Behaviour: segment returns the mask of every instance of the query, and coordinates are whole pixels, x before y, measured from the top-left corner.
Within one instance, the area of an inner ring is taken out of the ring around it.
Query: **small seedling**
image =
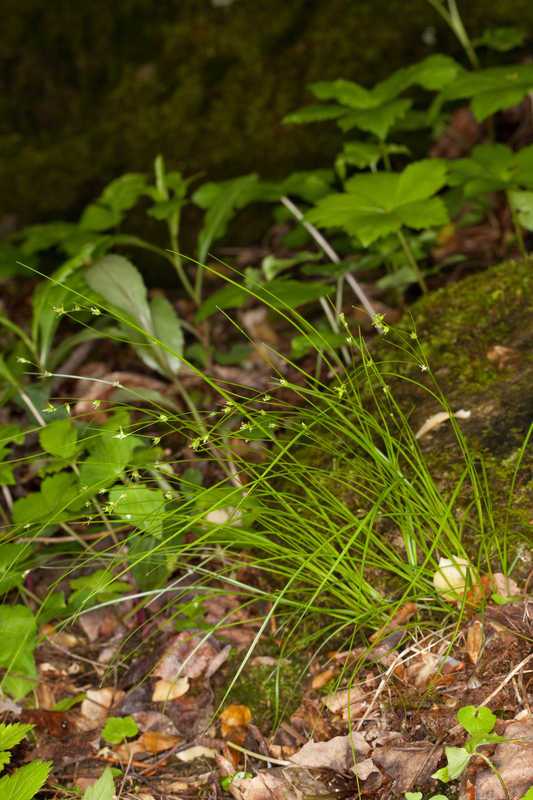
[[[102,738],[110,744],[119,744],[123,742],[128,738],[134,737],[139,733],[139,729],[135,720],[130,716],[124,717],[109,717],[106,722],[102,731]]]
[[[12,798],[18,800],[32,800],[45,783],[51,768],[51,763],[38,760],[32,762],[14,770],[11,774],[2,776],[0,780],[0,798]],[[0,771],[10,763],[12,755],[10,751],[24,739],[33,728],[30,724],[15,723],[13,724],[0,724]]]
[[[469,735],[463,747],[446,747],[445,752],[448,764],[434,773],[432,777],[446,783],[461,776],[473,755],[480,755],[493,770],[493,767],[489,760],[482,754],[478,752],[478,748],[483,745],[504,742],[506,738],[492,733],[496,722],[496,717],[491,710],[483,706],[477,707],[472,705],[461,708],[456,715],[458,721]]]

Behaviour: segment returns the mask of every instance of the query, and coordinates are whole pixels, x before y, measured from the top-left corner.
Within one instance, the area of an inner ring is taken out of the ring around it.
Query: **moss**
[[[2,209],[17,215],[20,223],[73,214],[109,180],[123,171],[148,169],[156,152],[163,152],[169,162],[190,174],[201,171],[216,179],[258,169],[266,176],[280,176],[296,168],[330,165],[341,136],[332,125],[285,127],[280,124],[284,115],[307,100],[306,85],[313,80],[345,77],[372,83],[396,68],[431,52],[421,36],[428,25],[436,27],[438,48],[463,56],[453,37],[425,0],[412,0],[408,15],[403,0],[271,0],[263,4],[250,0],[237,0],[228,8],[216,8],[207,0],[175,0],[150,5],[142,0],[126,0],[110,5],[102,0],[73,5],[69,0],[59,0],[47,5],[38,0],[4,0],[0,65],[4,79],[0,101],[0,159],[3,163]],[[504,0],[489,7],[484,0],[471,0],[464,8],[466,22],[475,35],[485,26],[520,19],[520,25],[533,31],[533,9],[527,0]]]
[[[231,703],[246,705],[251,711],[253,723],[264,733],[272,730],[282,719],[290,717],[299,705],[303,693],[302,678],[302,665],[293,659],[280,659],[279,668],[274,665],[264,665],[251,663],[246,665],[226,698],[227,687],[238,670],[243,656],[236,654],[229,661],[221,676],[222,680],[215,692],[215,708],[223,701],[225,706]]]

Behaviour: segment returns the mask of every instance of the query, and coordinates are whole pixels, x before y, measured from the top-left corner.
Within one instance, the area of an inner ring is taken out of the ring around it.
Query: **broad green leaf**
[[[482,121],[495,112],[517,104],[533,89],[533,65],[527,64],[511,64],[504,66],[490,68],[462,74],[442,91],[433,108],[433,112],[437,113],[442,103],[447,101],[468,98],[472,98],[472,109],[478,121]]]
[[[236,211],[255,199],[260,188],[257,174],[251,174],[216,184],[208,184],[201,187],[194,193],[192,198],[195,203],[206,210],[203,226],[198,237],[197,259],[200,263],[204,263],[213,242],[223,236],[226,232],[228,223],[234,215]]]
[[[263,286],[259,286],[253,290],[253,295],[266,305],[270,306],[275,309],[283,310],[288,308],[293,309],[308,303],[314,302],[333,293],[335,288],[322,283],[306,282],[289,279],[278,278]]]
[[[65,459],[69,459],[75,454],[77,446],[77,431],[71,419],[63,419],[51,422],[39,431],[39,440],[42,448],[47,452],[51,454]]]
[[[14,501],[12,515],[15,524],[26,524],[34,522],[56,522],[61,519],[68,508],[79,508],[82,501],[79,496],[80,490],[77,478],[73,473],[61,472],[43,480],[39,491],[31,493]]]
[[[135,266],[123,256],[111,254],[103,257],[86,271],[85,275],[88,285],[97,292],[110,304],[123,311],[135,320],[144,331],[152,332],[152,323],[145,285],[141,275]]]
[[[94,785],[86,789],[82,800],[114,800],[115,795],[113,777],[111,769],[108,766]]]
[[[133,451],[139,444],[139,440],[135,436],[104,429],[95,441],[91,443],[88,456],[80,467],[80,482],[82,489],[94,492],[114,482],[122,475],[128,464]]]
[[[104,204],[118,212],[126,211],[132,208],[146,191],[147,187],[145,176],[139,173],[127,173],[110,182],[103,191],[99,199]]]
[[[524,794],[520,800],[533,800],[533,786],[531,786],[527,791],[525,795]]]
[[[26,544],[12,542],[0,545],[0,596],[14,588],[22,584],[24,572],[26,568],[26,560],[31,551]]]
[[[398,99],[374,108],[351,111],[339,119],[339,127],[345,132],[355,128],[372,133],[381,140],[385,140],[393,125],[405,115],[412,105],[412,101],[405,99]]]
[[[343,346],[345,343],[345,336],[339,333],[329,330],[311,332],[308,336],[304,334],[293,337],[291,341],[291,354],[297,359],[301,358],[311,352],[331,351]]]
[[[48,593],[47,595],[41,603],[37,613],[37,619],[39,624],[44,624],[51,620],[55,620],[65,618],[67,611],[67,605],[65,600],[65,596],[63,591]]]
[[[11,750],[24,739],[33,728],[33,724],[14,723],[8,724],[0,723],[0,750]]]
[[[118,226],[122,220],[122,213],[118,210],[108,206],[100,202],[96,202],[86,207],[80,219],[79,224],[82,229],[97,232],[105,231],[111,228]]]
[[[333,120],[343,116],[347,113],[347,109],[337,105],[309,105],[288,114],[283,119],[283,124],[303,124]]]
[[[430,198],[444,186],[446,182],[447,165],[444,161],[437,159],[427,159],[410,164],[401,174],[396,187],[396,195],[394,206],[398,206]]]
[[[356,109],[368,109],[379,104],[380,100],[373,97],[372,92],[352,81],[342,79],[338,79],[333,81],[326,81],[316,82],[310,85],[310,90],[314,96],[321,100],[335,100],[344,105]]]
[[[11,424],[0,425],[0,447],[12,442],[19,445],[23,443],[25,438],[25,433],[19,425]]]
[[[317,261],[323,258],[321,253],[310,251],[304,251],[291,258],[278,258],[273,255],[266,256],[262,261],[261,267],[267,280],[270,281],[282,272],[294,266],[307,263],[311,261]]]
[[[233,284],[228,284],[209,295],[199,308],[196,314],[196,322],[202,322],[218,310],[222,310],[234,308],[242,306],[250,296],[249,292],[240,286]]]
[[[142,486],[130,486],[115,486],[109,493],[109,501],[115,514],[119,516],[122,520],[156,537],[162,534],[165,511],[165,499],[163,491],[159,489],[152,489]]]
[[[123,717],[108,717],[102,730],[101,735],[104,740],[112,744],[118,744],[122,742],[126,739],[135,736],[139,733],[139,728],[133,717],[129,716]]]
[[[524,29],[512,26],[500,26],[502,27],[487,28],[479,38],[473,41],[474,46],[484,46],[498,52],[506,52],[522,45],[527,35]]]
[[[513,208],[517,213],[518,219],[521,225],[526,229],[533,232],[533,192],[517,191],[509,192],[509,198]]]
[[[484,706],[476,706],[470,705],[460,708],[457,714],[457,720],[470,735],[487,734],[491,733],[496,723],[497,718],[490,709]]]
[[[163,359],[172,373],[177,374],[182,364],[184,340],[183,332],[180,321],[171,303],[162,295],[157,295],[151,300],[150,305],[154,335],[166,348],[159,348]]]
[[[127,592],[131,589],[129,583],[116,579],[113,574],[103,569],[100,569],[88,575],[73,579],[69,581],[70,587],[74,590],[69,599],[69,606],[74,607],[83,607],[92,602],[105,602],[123,594]]]
[[[24,228],[22,232],[23,239],[22,252],[28,254],[32,254],[44,251],[56,246],[64,241],[77,227],[76,223],[58,222],[49,223],[31,226]]]
[[[447,780],[453,780],[459,777],[467,766],[471,756],[465,748],[453,747],[445,747],[445,752],[448,763],[446,768],[447,772]]]
[[[334,174],[332,170],[324,169],[301,171],[290,174],[281,184],[280,189],[280,195],[294,195],[301,198],[306,202],[310,203],[315,202],[331,190],[331,186],[334,180]]]
[[[3,800],[32,800],[45,783],[50,772],[52,766],[51,762],[38,761],[34,761],[17,769],[13,774],[4,776],[0,780],[0,795]]]
[[[163,586],[169,575],[168,558],[163,549],[159,548],[162,540],[143,533],[134,535],[128,537],[128,561],[131,572],[139,589],[145,591]],[[178,538],[173,536],[172,543],[177,544]]]
[[[387,155],[398,154],[409,154],[409,149],[402,145],[357,141],[345,143],[342,154],[336,160],[336,168],[344,179],[345,175],[345,168],[347,164],[362,169],[368,167],[375,168],[381,159]]]
[[[367,246],[382,237],[400,230],[403,225],[417,229],[445,224],[448,219],[446,208],[440,198],[430,197],[443,186],[445,179],[445,166],[438,159],[413,163],[401,173],[375,173],[356,175],[345,183],[346,193],[326,196],[305,216],[312,222],[329,227],[341,227],[349,233],[358,237],[363,245]]]
[[[1,605],[0,610],[0,640],[2,644],[0,651],[0,667],[4,668],[6,672],[0,684],[3,689],[16,699],[21,699],[34,687],[37,673],[33,654],[36,642],[36,623],[31,611],[24,605]]]

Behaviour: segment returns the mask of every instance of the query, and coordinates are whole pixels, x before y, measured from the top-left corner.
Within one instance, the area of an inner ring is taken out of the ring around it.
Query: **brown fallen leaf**
[[[437,746],[429,742],[422,741],[417,743],[385,746],[381,748],[376,748],[372,755],[373,761],[387,773],[392,780],[391,792],[400,794],[406,792],[428,780],[437,767],[443,751],[442,746]]]
[[[155,683],[152,694],[152,702],[169,702],[183,696],[189,690],[190,682],[187,676],[179,677],[174,680],[170,680],[160,679]]]
[[[427,419],[417,431],[415,434],[415,439],[420,439],[431,432],[453,416],[459,419],[469,419],[471,415],[471,411],[469,410],[460,409],[453,414],[444,411],[435,413]]]
[[[365,706],[365,695],[359,686],[352,686],[352,687],[329,694],[322,698],[322,703],[334,714],[341,714],[343,720],[347,721],[357,717]]]
[[[243,800],[306,800],[306,798],[332,797],[332,792],[330,787],[306,769],[294,767],[288,768],[274,768],[267,771],[262,771],[255,777],[247,782],[241,781],[235,787]],[[240,796],[234,793],[235,798]]]
[[[214,759],[217,754],[215,750],[201,745],[196,745],[176,753],[176,757],[181,761],[185,763],[191,762],[199,758],[205,758]]]
[[[501,573],[492,573],[492,587],[496,593],[504,597],[520,596],[522,593],[516,582],[509,577]]]
[[[314,676],[311,682],[311,688],[315,690],[319,689],[326,685],[335,675],[337,671],[333,668],[329,668],[321,672]]]
[[[520,359],[520,354],[515,349],[500,345],[495,345],[487,351],[486,356],[489,361],[494,364],[497,369],[502,370],[510,368],[515,368],[519,365]]]
[[[86,696],[81,705],[81,715],[87,720],[93,723],[96,727],[105,721],[111,708],[119,703],[125,695],[124,691],[111,687],[94,690],[90,689],[86,691]]]
[[[137,711],[131,714],[138,726],[141,732],[154,731],[167,735],[177,735],[177,730],[173,722],[164,714],[154,711],[149,710],[145,711]]]
[[[353,732],[346,736],[339,736],[325,742],[316,742],[310,741],[289,759],[293,763],[299,766],[309,768],[325,768],[344,773],[349,771],[357,761],[359,756],[365,757],[371,749],[361,733]]]
[[[114,752],[121,758],[128,760],[136,755],[140,753],[159,753],[171,749],[183,741],[182,737],[165,735],[156,731],[147,731],[140,736],[134,741],[126,742],[115,748]]]
[[[471,661],[474,665],[478,663],[479,658],[482,651],[485,638],[484,633],[484,627],[482,621],[476,620],[467,628],[466,641],[466,651]]]
[[[206,638],[184,631],[173,637],[167,646],[162,656],[157,663],[153,671],[154,675],[168,681],[172,681],[179,676],[194,679],[203,675],[208,679],[222,665],[229,655],[230,647],[221,648],[213,637]]]

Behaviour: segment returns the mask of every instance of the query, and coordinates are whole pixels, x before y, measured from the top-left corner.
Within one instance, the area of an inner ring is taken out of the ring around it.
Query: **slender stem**
[[[416,274],[419,285],[423,293],[425,294],[429,291],[424,277],[414,256],[406,238],[400,229],[398,232],[398,237],[401,243],[407,259],[410,265]]]
[[[466,53],[471,65],[474,69],[478,69],[480,64],[476,53],[465,29],[456,4],[455,0],[448,0],[448,11],[444,6],[441,0],[427,0],[430,4],[445,21],[453,31]]]
[[[172,253],[172,262],[180,280],[184,288],[194,302],[199,303],[196,292],[191,283],[188,277],[179,252],[179,242],[178,238],[179,228],[179,223],[180,215],[178,210],[168,222],[168,227]]]
[[[314,226],[306,220],[300,210],[288,197],[284,196],[280,200],[285,206],[306,229],[333,263],[340,264],[340,258],[330,244]],[[360,285],[349,272],[345,277],[371,319],[374,323],[377,313],[368,297]]]

